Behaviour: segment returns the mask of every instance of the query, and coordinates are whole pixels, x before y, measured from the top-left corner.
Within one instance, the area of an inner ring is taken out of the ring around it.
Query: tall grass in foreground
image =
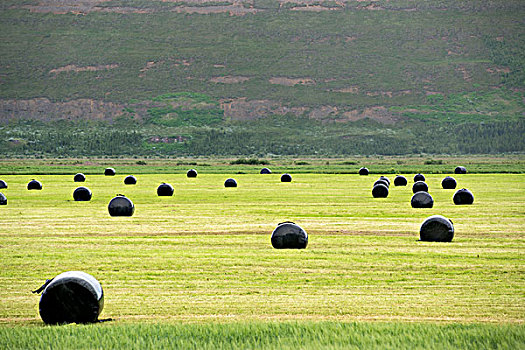
[[[34,327],[0,328],[0,347],[4,349],[91,349],[95,348],[104,349],[124,348],[149,349],[238,349],[264,348],[279,349],[371,349],[375,348],[388,349],[523,349],[525,345],[525,325],[464,324],[451,324],[445,325],[398,323],[370,323],[308,322],[258,323],[251,323],[164,324],[128,324],[78,325],[36,328]]]

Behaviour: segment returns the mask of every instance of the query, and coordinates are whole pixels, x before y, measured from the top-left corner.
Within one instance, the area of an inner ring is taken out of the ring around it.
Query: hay
[[[451,242],[454,236],[454,229],[452,221],[440,215],[434,215],[427,218],[423,223],[420,228],[420,241],[439,242]]]
[[[92,193],[91,192],[88,188],[84,187],[79,187],[75,189],[73,193],[73,197],[75,201],[90,201],[92,197]]]
[[[369,170],[365,167],[363,167],[359,169],[359,175],[364,176],[369,175]]]
[[[263,168],[260,170],[260,174],[271,174],[271,170],[268,168]]]
[[[458,166],[459,167],[456,167],[454,172],[456,173],[454,174],[466,174],[467,172],[466,168],[462,166]]]
[[[187,177],[190,178],[196,178],[198,174],[196,170],[195,169],[191,169],[187,171]]]
[[[389,183],[387,182],[383,179],[378,179],[380,180],[375,181],[373,185],[374,186],[379,185],[377,184],[382,184],[387,187],[389,188]]]
[[[128,175],[124,180],[124,184],[129,185],[135,185],[137,183],[137,179],[132,175]]]
[[[452,177],[451,176],[447,176],[442,180],[441,184],[443,189],[455,189],[457,185],[457,184],[456,180]]]
[[[434,203],[432,196],[427,192],[423,191],[419,191],[421,192],[417,192],[412,196],[411,200],[411,204],[412,208],[432,208]]]
[[[406,186],[408,182],[405,176],[397,175],[394,180],[394,185],[397,186]]]
[[[292,178],[290,174],[289,174],[286,173],[281,176],[281,182],[291,182],[292,180]]]
[[[39,312],[42,320],[47,324],[82,323],[90,323],[97,322],[104,305],[104,297],[102,288],[99,282],[92,276],[86,273],[78,271],[70,271],[61,274],[50,280],[46,281],[39,303]]]
[[[231,178],[230,178],[226,180],[224,184],[225,187],[237,187],[237,183],[235,179]]]
[[[174,193],[174,189],[172,185],[166,183],[162,183],[162,184],[158,186],[157,191],[157,195],[160,196],[172,196]]]
[[[276,229],[272,232],[271,239],[271,243],[274,248],[279,249],[303,249],[307,247],[308,241],[308,236],[306,232],[298,225],[292,222],[279,223]]]
[[[28,183],[27,188],[29,190],[42,190],[42,184],[38,181],[34,179],[33,179]]]
[[[420,191],[428,192],[428,186],[425,182],[421,181],[418,181],[414,183],[412,189],[413,193],[422,192]]]
[[[390,185],[390,181],[388,177],[382,176],[380,176],[379,180],[381,180],[385,181],[388,185],[388,186]]]
[[[104,172],[104,175],[107,176],[115,176],[116,172],[114,168],[106,168]]]
[[[378,184],[374,186],[372,190],[372,196],[375,198],[384,198],[388,197],[389,191],[388,187],[386,185],[382,184]]]
[[[108,209],[110,216],[132,216],[135,210],[133,202],[128,198],[123,195],[118,195],[110,201],[108,205]]]
[[[425,182],[424,181],[426,180],[424,175],[422,174],[416,174],[414,177],[414,182],[421,181]]]
[[[85,182],[86,178],[84,174],[82,173],[77,173],[74,177],[74,182]]]
[[[7,184],[4,180],[0,180],[0,189],[6,189],[8,188]]]
[[[7,205],[7,198],[4,194],[0,192],[0,205]]]
[[[463,188],[455,192],[454,196],[453,197],[453,201],[455,205],[469,205],[473,204],[474,200],[474,197],[472,193],[467,189]]]

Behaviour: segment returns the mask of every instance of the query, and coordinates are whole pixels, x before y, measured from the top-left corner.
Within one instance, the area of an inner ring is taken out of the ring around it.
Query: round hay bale
[[[426,180],[424,175],[422,174],[416,174],[414,177],[414,182],[421,181],[425,182],[424,181]]]
[[[370,175],[369,174],[369,170],[365,167],[363,167],[359,169],[359,175],[364,176]]]
[[[397,175],[394,180],[394,185],[397,186],[406,186],[408,182],[405,176]]]
[[[137,182],[137,178],[132,175],[127,175],[124,180],[124,184],[129,185],[135,185]]]
[[[472,193],[467,189],[463,188],[455,192],[454,196],[453,197],[453,201],[455,205],[469,205],[473,204],[474,200],[474,197]]]
[[[75,189],[73,193],[73,197],[75,201],[90,201],[92,197],[92,193],[91,192],[88,188],[84,187],[79,187]]]
[[[432,208],[434,203],[432,196],[427,192],[425,191],[419,191],[421,192],[417,192],[412,196],[411,200],[411,204],[412,208]]]
[[[104,297],[102,288],[99,282],[92,276],[86,273],[79,271],[70,271],[61,274],[50,280],[46,281],[39,303],[39,312],[42,319],[46,324],[85,323],[90,323],[97,322],[104,305]]]
[[[28,183],[27,188],[29,190],[42,190],[42,184],[38,181],[34,179],[33,179]]]
[[[7,205],[7,198],[4,194],[0,192],[0,205]]]
[[[384,176],[380,176],[379,180],[383,180],[383,181],[387,182],[388,186],[390,185],[390,181],[388,177]]]
[[[133,202],[128,198],[123,195],[118,195],[110,201],[108,205],[108,209],[110,216],[132,216],[135,210]]]
[[[158,186],[157,191],[157,195],[160,196],[173,196],[174,192],[174,189],[172,185],[166,183],[162,183],[162,184]]]
[[[190,178],[196,178],[198,174],[196,170],[195,169],[191,169],[187,171],[187,177]]]
[[[422,192],[420,191],[428,192],[428,186],[425,182],[421,181],[418,181],[414,183],[412,189],[413,193]]]
[[[389,187],[389,183],[382,179],[378,179],[380,180],[375,181],[373,185],[374,186],[376,186],[378,184],[382,184],[386,186],[387,187]]]
[[[74,177],[74,182],[85,182],[86,178],[84,174],[82,173],[77,173]]]
[[[447,176],[442,180],[441,184],[443,189],[455,189],[457,185],[457,184],[456,180],[452,177],[451,176]]]
[[[420,228],[420,241],[441,242],[451,242],[454,236],[454,229],[452,221],[440,215],[434,215],[427,218],[423,223]]]
[[[237,183],[235,179],[231,178],[230,178],[226,180],[224,184],[225,187],[237,187]]]
[[[292,222],[286,222],[282,223],[279,223],[272,233],[271,238],[271,243],[274,248],[279,249],[303,249],[307,247],[308,241],[308,236],[306,232],[298,225]]]
[[[107,176],[115,176],[116,172],[114,168],[106,168],[104,172],[104,175]]]
[[[466,168],[462,166],[458,166],[459,167],[456,167],[454,172],[456,173],[454,174],[466,174],[467,172]]]
[[[272,173],[270,169],[268,168],[263,168],[260,170],[260,174],[270,174]]]
[[[286,173],[281,176],[281,182],[291,182],[292,180],[292,178],[290,174],[289,174]]]
[[[372,194],[374,198],[384,198],[388,197],[389,191],[388,187],[386,185],[382,184],[378,184],[374,186],[372,190]]]
[[[0,180],[0,189],[6,189],[8,188],[7,184],[4,180]]]

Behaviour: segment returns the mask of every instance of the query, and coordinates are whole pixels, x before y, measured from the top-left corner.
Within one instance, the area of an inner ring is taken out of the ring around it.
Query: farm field
[[[73,183],[73,175],[1,175],[10,187],[1,191],[8,197],[8,205],[0,208],[0,345],[17,347],[44,346],[43,339],[63,347],[74,347],[75,342],[89,335],[104,342],[113,333],[122,333],[121,345],[132,339],[143,339],[145,348],[156,345],[141,338],[156,329],[162,334],[193,334],[192,342],[159,341],[159,346],[198,347],[297,347],[298,334],[307,333],[305,347],[334,346],[425,347],[425,340],[440,342],[444,347],[492,347],[515,348],[524,346],[525,286],[525,174],[478,174],[454,175],[460,188],[469,188],[476,196],[473,206],[455,206],[452,201],[453,190],[443,190],[439,184],[444,175],[427,174],[427,182],[435,202],[433,209],[411,209],[411,173],[408,187],[391,187],[387,199],[372,199],[371,188],[378,175],[362,176],[351,174],[293,174],[293,183],[280,183],[280,174],[200,174],[196,179],[189,179],[183,174],[139,174],[137,186],[123,185],[123,176],[88,175],[85,183]],[[104,288],[105,304],[101,317],[115,320],[105,325],[44,327],[38,313],[38,296],[30,293],[47,279],[69,270],[83,270],[98,279]],[[279,222],[294,221],[309,233],[309,244],[306,250],[274,250],[270,243],[270,234]],[[425,218],[437,213],[453,220],[456,233],[452,243],[418,242],[419,227]],[[117,193],[123,193],[136,204],[134,217],[121,218],[109,217],[106,203]],[[86,186],[94,192],[91,202],[73,202],[72,193],[77,186]],[[176,191],[173,197],[156,197],[156,187],[162,182],[172,183]],[[43,191],[26,191],[26,184],[33,177],[43,182]],[[233,176],[239,184],[239,188],[223,188],[223,182]],[[368,338],[345,338],[346,332],[372,335]],[[282,330],[283,339],[271,339],[276,329]],[[236,338],[249,333],[244,344]],[[424,336],[439,328],[439,335]],[[401,333],[405,342],[396,343]]]

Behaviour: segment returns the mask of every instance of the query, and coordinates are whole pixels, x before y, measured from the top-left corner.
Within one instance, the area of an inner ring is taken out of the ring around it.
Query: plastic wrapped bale
[[[379,185],[377,184],[382,184],[386,186],[387,187],[389,187],[389,183],[382,179],[378,179],[380,180],[375,181],[373,185],[374,186]]]
[[[426,180],[424,175],[422,174],[416,174],[414,177],[414,182],[421,181],[425,182],[424,181]]]
[[[383,181],[387,182],[388,186],[390,185],[390,181],[388,177],[382,176],[380,176],[379,180],[383,180]]]
[[[359,169],[359,175],[364,176],[369,175],[369,170],[365,167],[363,167]]]
[[[196,178],[197,176],[198,175],[196,170],[195,169],[191,169],[187,171],[187,177],[190,178]]]
[[[452,177],[451,176],[447,176],[442,180],[441,184],[443,189],[455,189],[457,185],[457,184],[456,180]]]
[[[104,303],[104,297],[103,290],[99,282],[92,276],[86,273],[79,271],[70,271],[60,274],[51,280],[47,280],[45,284],[32,293],[42,293],[39,304],[39,312],[42,319],[46,324],[87,323],[99,322],[98,318],[103,309]]]
[[[230,178],[226,180],[224,184],[225,187],[237,187],[237,183],[235,179],[231,178]]]
[[[135,185],[137,182],[137,178],[132,175],[127,175],[124,180],[124,184],[129,185]]]
[[[84,174],[82,173],[77,173],[74,177],[74,182],[85,182],[86,178]]]
[[[394,181],[394,185],[397,186],[407,186],[408,181],[407,181],[406,177],[399,175],[395,177]]]
[[[272,173],[270,169],[268,168],[263,168],[260,170],[260,174],[270,174]]]
[[[272,233],[271,238],[271,243],[274,248],[279,249],[303,249],[307,247],[308,241],[308,236],[306,232],[298,225],[292,222],[286,222],[282,223],[279,223]]]
[[[286,173],[281,176],[281,182],[291,182],[292,180],[292,178],[290,174],[289,174]]]
[[[412,208],[432,208],[434,203],[432,196],[427,192],[423,191],[419,191],[421,192],[417,192],[412,196],[411,200],[411,204]]]
[[[116,172],[114,168],[106,168],[104,172],[104,175],[107,176],[115,176]]]
[[[4,194],[0,192],[0,205],[7,205],[7,198]]]
[[[463,188],[455,192],[453,199],[454,204],[459,205],[469,205],[473,204],[474,200],[474,197],[472,193],[467,189]]]
[[[162,184],[158,186],[157,191],[157,195],[160,196],[173,196],[174,192],[174,189],[172,185],[166,183],[162,183]]]
[[[440,215],[434,215],[427,218],[423,223],[420,228],[420,241],[443,242],[451,242],[454,236],[454,229],[452,221]]]
[[[42,184],[38,181],[34,179],[33,179],[28,183],[27,188],[29,190],[42,190]]]
[[[413,193],[422,192],[420,191],[428,192],[428,186],[425,182],[421,181],[418,181],[414,183],[412,189]]]
[[[92,193],[91,192],[88,188],[84,187],[79,187],[75,189],[73,193],[73,197],[75,201],[90,201],[92,197]]]
[[[128,198],[123,195],[118,195],[110,201],[108,205],[108,209],[110,216],[132,216],[134,212],[135,208],[133,202]]]
[[[467,172],[466,168],[462,166],[459,166],[455,168],[455,174],[466,174]]]
[[[4,180],[0,180],[0,189],[6,189],[8,188],[7,184]]]
[[[372,190],[372,194],[374,198],[384,198],[388,197],[389,191],[388,187],[386,185],[382,184],[378,184],[374,186]]]

